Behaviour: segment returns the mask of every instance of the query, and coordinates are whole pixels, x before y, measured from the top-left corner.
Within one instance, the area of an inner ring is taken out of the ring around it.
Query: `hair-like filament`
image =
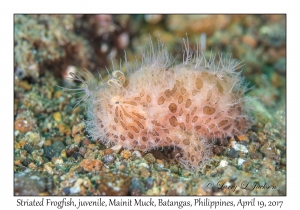
[[[108,83],[107,84],[111,86],[112,83],[116,84],[121,87],[122,86],[125,84],[126,80],[126,78],[123,72],[119,70],[114,70],[111,75],[112,75],[112,78],[106,82]]]

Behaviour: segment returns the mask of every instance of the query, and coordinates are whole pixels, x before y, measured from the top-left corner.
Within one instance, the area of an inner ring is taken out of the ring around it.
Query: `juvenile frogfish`
[[[174,61],[161,41],[154,45],[150,39],[149,47],[141,53],[142,61],[133,68],[128,67],[126,59],[126,77],[121,69],[113,69],[109,80],[100,85],[95,85],[94,79],[88,79],[84,74],[72,75],[74,79],[81,80],[84,84],[85,99],[87,99],[89,118],[86,122],[86,130],[92,138],[108,145],[120,145],[124,148],[142,151],[148,151],[158,148],[175,147],[181,151],[180,163],[185,167],[192,170],[199,169],[212,157],[212,147],[215,139],[222,139],[246,132],[252,122],[249,112],[248,99],[243,95],[248,90],[240,71],[240,62],[231,58],[225,58],[211,54],[210,58],[206,59],[202,52],[190,49],[188,42],[184,44],[183,62]]]

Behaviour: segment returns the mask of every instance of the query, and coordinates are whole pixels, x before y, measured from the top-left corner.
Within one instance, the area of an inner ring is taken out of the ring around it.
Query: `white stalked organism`
[[[249,114],[249,107],[244,94],[248,89],[239,70],[241,66],[239,62],[231,58],[223,58],[221,54],[217,57],[211,54],[210,58],[206,60],[198,45],[194,51],[189,47],[188,39],[184,41],[183,61],[179,64],[175,64],[163,43],[159,41],[155,46],[150,39],[149,47],[141,53],[142,60],[131,69],[125,58],[126,77],[122,71],[123,67],[113,70],[108,81],[98,86],[95,81],[84,80],[84,76],[77,76],[73,75],[74,79],[81,80],[84,84],[83,90],[85,94],[84,100],[87,100],[89,118],[86,122],[86,129],[93,140],[97,140],[109,146],[121,144],[124,148],[145,151],[165,147],[178,147],[181,152],[180,162],[187,168],[192,170],[201,168],[212,156],[212,144],[216,138],[222,139],[243,133],[251,126],[251,118]]]

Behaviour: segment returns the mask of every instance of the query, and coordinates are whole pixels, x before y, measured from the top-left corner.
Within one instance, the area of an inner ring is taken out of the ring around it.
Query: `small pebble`
[[[31,145],[27,144],[26,145],[25,143],[24,148],[27,152],[31,154],[32,153],[34,149]]]
[[[151,175],[150,171],[146,168],[145,167],[141,167],[139,173],[140,173],[140,177],[143,177],[144,179],[150,177]]]
[[[55,157],[51,159],[53,160],[52,161],[54,165],[60,165],[64,163],[63,159],[59,157]]]
[[[113,154],[114,152],[115,151],[110,148],[106,149],[104,151],[105,156],[107,154]]]
[[[89,172],[94,171],[100,171],[103,165],[103,163],[99,160],[96,159],[94,160],[85,159],[81,161],[80,166],[82,166],[84,170]]]
[[[238,161],[238,166],[241,166],[244,162],[246,160],[239,158]]]
[[[84,157],[78,152],[73,152],[75,153],[71,156],[76,160],[78,160]]]
[[[59,156],[59,153],[56,152],[52,146],[53,145],[48,145],[50,146],[45,146],[44,149],[44,153],[45,157],[49,159],[50,161],[53,157],[58,156]]]
[[[85,127],[85,123],[83,122],[81,123],[80,123],[76,125],[75,124],[72,128],[72,134],[73,138],[76,134],[80,133],[83,133],[83,131]]]
[[[141,158],[142,156],[140,152],[139,151],[135,151],[131,154],[134,155],[138,158]]]
[[[222,146],[214,146],[213,151],[213,153],[217,155],[221,154],[224,150]]]
[[[122,145],[116,145],[110,148],[110,149],[114,151],[115,155],[116,153],[117,155],[122,148]]]
[[[266,142],[260,149],[261,153],[262,153],[268,158],[272,158],[270,159],[274,158],[277,154],[277,150],[274,143],[268,142]]]
[[[33,161],[29,158],[25,158],[27,159],[23,160],[22,164],[25,166],[27,166]]]
[[[68,187],[66,187],[62,189],[63,194],[65,195],[69,195],[70,193],[70,188]]]
[[[228,156],[232,158],[237,158],[238,156],[238,154],[235,149],[231,148],[230,148],[228,152]]]
[[[122,157],[125,159],[127,159],[131,157],[131,152],[128,150],[123,150],[121,153]]]
[[[248,149],[246,148],[247,147],[241,144],[239,144],[234,141],[232,141],[231,144],[232,148],[233,148],[237,151],[242,151],[240,152],[248,153]]]
[[[68,136],[71,134],[71,130],[69,126],[70,125],[68,125],[64,123],[59,123],[58,128],[61,133],[65,135],[69,135]]]
[[[145,190],[145,186],[144,184],[139,178],[135,177],[133,179],[132,177],[130,188],[130,194],[133,196],[139,196],[143,194]]]
[[[64,143],[60,141],[57,141],[53,143],[52,146],[55,151],[59,154],[61,154],[61,151],[66,148],[65,147]]]
[[[147,190],[152,188],[154,184],[153,178],[149,177],[145,180],[145,184],[146,190]]]
[[[78,145],[74,144],[70,145],[66,147],[66,153],[69,155],[67,156],[72,156],[74,153],[79,151]]]
[[[29,89],[30,91],[32,87],[31,86],[28,82],[29,81],[24,80],[26,81],[20,81],[19,84],[20,87],[28,91]]]
[[[103,156],[101,160],[106,164],[110,164],[114,162],[115,158],[113,154],[107,154]]]
[[[32,162],[30,162],[28,166],[28,168],[30,168],[32,170],[36,170],[37,168],[36,164]]]
[[[15,151],[16,150],[21,148],[20,144],[19,143],[15,143],[14,146]]]
[[[156,160],[152,153],[147,153],[144,157],[145,160],[149,163],[155,163]]]
[[[54,166],[52,162],[47,162],[49,163],[45,163],[44,166],[43,171],[45,171],[50,174],[53,174],[53,170],[52,167]]]
[[[14,129],[19,131],[23,133],[25,133],[33,129],[33,125],[27,120],[23,118],[17,118],[15,121],[14,125]]]
[[[244,35],[242,38],[243,43],[244,43],[251,47],[251,48],[255,48],[257,46],[257,42],[254,36],[248,35]]]
[[[60,112],[55,112],[53,115],[54,120],[57,122],[61,122],[62,121],[62,117]]]
[[[91,188],[92,187],[92,183],[91,183],[90,179],[89,179],[86,177],[83,182],[83,186],[87,188]]]
[[[139,164],[139,167],[142,167],[149,168],[149,165],[146,163],[143,162]]]
[[[84,180],[82,178],[78,178],[74,184],[73,187],[77,186],[81,186],[81,184],[82,184]]]
[[[66,158],[67,156],[66,150],[65,149],[63,150],[62,151],[60,155],[61,157]]]
[[[79,149],[79,153],[83,156],[84,156],[86,152],[86,148],[84,147],[80,147]]]
[[[253,132],[254,133],[251,133],[249,137],[250,141],[255,142],[259,141],[258,140],[257,134]]]
[[[244,140],[243,140],[239,142],[241,143],[239,144],[246,146],[248,145],[248,142]]]
[[[220,165],[218,166],[222,167],[226,167],[228,165],[228,161],[224,160],[221,160]]]
[[[81,134],[77,134],[79,135],[75,135],[73,141],[74,139],[74,143],[78,145],[80,145],[83,140],[84,140],[84,136]]]
[[[255,153],[251,153],[250,158],[253,159],[262,159],[262,154],[257,152]]]
[[[170,170],[172,173],[176,173],[176,175],[179,171],[178,166],[176,165],[172,165],[170,166]]]
[[[89,139],[85,139],[82,141],[82,145],[86,145],[86,146],[90,144],[91,143]]]
[[[242,170],[247,171],[245,172],[249,172],[251,169],[252,165],[251,161],[247,160],[243,162],[242,166]]]

